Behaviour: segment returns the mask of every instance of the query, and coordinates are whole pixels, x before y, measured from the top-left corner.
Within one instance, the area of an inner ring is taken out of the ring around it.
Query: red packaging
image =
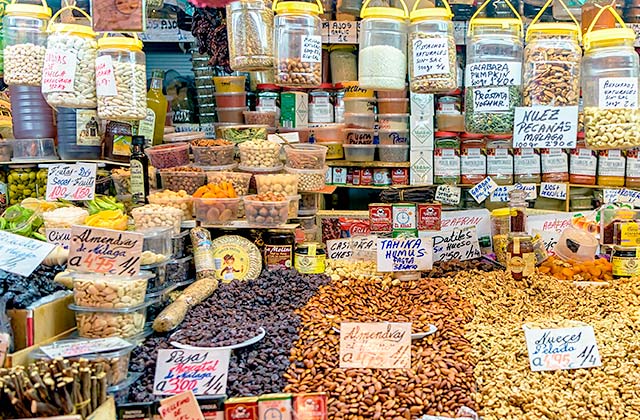
[[[225,420],[258,420],[258,397],[242,397],[240,398],[231,398],[225,402]]]
[[[352,171],[352,184],[355,185],[361,185],[361,169],[359,168],[353,168]]]
[[[417,222],[418,230],[424,231],[425,230],[433,230],[437,231],[441,230],[441,226],[442,206],[440,203],[417,203]]]
[[[373,169],[371,168],[363,168],[361,171],[361,185],[372,185],[373,183]]]
[[[368,219],[358,219],[340,218],[339,220],[341,231],[341,237],[345,238],[347,237],[364,236],[370,234],[370,224]]]
[[[346,184],[349,185],[353,183],[354,175],[353,176],[354,170],[353,168],[348,168],[347,171]]]
[[[327,395],[324,393],[308,393],[306,394],[296,394],[293,401],[294,407],[294,420],[328,420],[327,399]]]
[[[391,233],[393,223],[392,206],[391,204],[381,203],[373,203],[369,205],[369,213],[370,231],[373,233]]]
[[[392,185],[409,185],[409,168],[394,168],[391,172],[391,177]]]

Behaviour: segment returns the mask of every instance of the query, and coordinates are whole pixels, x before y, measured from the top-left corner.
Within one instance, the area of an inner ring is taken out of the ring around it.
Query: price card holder
[[[513,148],[575,148],[576,144],[578,123],[578,106],[559,107],[541,106],[534,107],[515,107],[514,126]]]
[[[531,370],[539,371],[567,370],[602,366],[601,360],[598,349],[593,328],[587,325],[578,327],[551,329],[535,329],[523,325],[525,335]]]
[[[399,323],[376,322],[372,323],[340,323],[340,368],[371,368],[394,369],[409,369],[411,365],[411,323]]]
[[[191,390],[195,395],[222,395],[226,393],[227,377],[231,349],[189,350],[175,349],[173,350],[159,350],[158,355],[154,383],[154,395],[172,395]]]

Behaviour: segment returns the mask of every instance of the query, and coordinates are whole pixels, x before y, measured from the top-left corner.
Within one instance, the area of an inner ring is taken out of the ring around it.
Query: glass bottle
[[[138,133],[139,135],[152,140],[152,145],[158,145],[163,143],[164,129],[168,102],[163,93],[163,86],[164,72],[161,70],[153,70],[152,74],[152,78],[149,90],[147,94],[147,115],[145,119],[140,122]]]
[[[148,170],[149,162],[144,150],[145,138],[142,136],[133,136],[132,140],[130,160],[130,190],[132,197],[132,202],[135,204],[145,204],[149,193],[149,183]]]
[[[528,206],[526,199],[527,195],[527,191],[516,189],[509,192],[510,224],[510,232],[526,232],[526,210]]]

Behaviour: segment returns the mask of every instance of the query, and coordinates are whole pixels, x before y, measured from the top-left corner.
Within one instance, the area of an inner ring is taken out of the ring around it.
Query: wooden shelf
[[[216,225],[200,224],[199,226],[206,228],[231,229],[275,229],[292,230],[296,229],[299,225],[295,223],[288,223],[277,226],[271,227],[258,227],[251,225],[245,220],[237,220],[225,225]],[[194,228],[197,224],[195,220],[188,220],[182,222],[181,227],[186,229],[187,228]]]
[[[410,162],[383,162],[379,161],[365,162],[358,162],[343,160],[328,160],[327,165],[331,167],[361,167],[384,168],[410,168]]]
[[[335,185],[335,187],[340,188],[344,188],[365,189],[379,189],[381,190],[393,188],[405,188],[412,187],[414,186],[402,185],[383,186],[365,185]]]
[[[78,159],[61,160],[46,159],[42,160],[33,160],[11,161],[6,161],[0,162],[0,165],[28,165],[47,164],[78,163],[92,163],[109,165],[120,166],[130,166],[128,162],[119,162],[107,160]]]

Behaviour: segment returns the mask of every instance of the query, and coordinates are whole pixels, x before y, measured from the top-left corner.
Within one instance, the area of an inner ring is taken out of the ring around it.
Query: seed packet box
[[[308,127],[308,94],[303,92],[283,92],[281,95],[281,110],[280,123],[283,128],[304,128]]]
[[[429,118],[434,116],[435,112],[434,99],[434,94],[413,93],[413,91],[410,95],[410,108],[412,117],[423,119]]]
[[[433,116],[422,120],[418,117],[410,116],[410,142],[411,150],[434,149],[434,121]]]
[[[433,150],[431,149],[410,150],[410,185],[433,185]]]

